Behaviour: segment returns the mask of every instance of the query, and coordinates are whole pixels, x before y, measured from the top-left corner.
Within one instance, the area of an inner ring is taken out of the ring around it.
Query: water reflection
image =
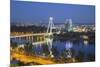
[[[71,58],[72,56],[71,50],[72,46],[73,46],[71,42],[67,41],[65,46],[66,52],[66,54],[67,58]]]
[[[66,50],[72,48],[73,44],[69,41],[67,41],[65,45]]]
[[[86,40],[83,41],[84,45],[88,46],[86,45],[88,45],[88,41]]]
[[[47,42],[43,43],[45,44],[41,43],[43,44],[34,45],[34,50],[36,53],[35,54],[47,57],[52,57],[53,59],[53,57],[57,58],[61,57],[70,58],[74,57],[79,58],[79,57],[84,58],[88,58],[89,53],[90,54],[94,54],[95,50],[94,49],[94,45],[91,45],[87,42],[89,41],[83,41],[83,44],[82,42],[74,43],[72,42],[74,41],[55,41],[52,39],[47,39]],[[89,46],[86,46],[87,45]]]
[[[54,40],[53,38],[49,39],[51,38],[46,38],[45,41],[36,43],[32,43],[32,52],[31,50],[32,54],[33,54],[37,56],[43,56],[44,57],[55,58],[56,60],[61,59],[59,60],[69,58],[75,58],[79,61],[81,62],[82,61],[89,61],[94,60],[95,56],[95,45],[94,44],[90,44],[87,40],[84,40],[80,41],[82,40],[78,41],[72,41],[68,40],[70,41],[66,41]]]

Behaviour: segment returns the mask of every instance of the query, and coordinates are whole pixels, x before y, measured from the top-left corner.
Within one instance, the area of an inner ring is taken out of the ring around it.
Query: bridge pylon
[[[52,31],[54,26],[53,21],[53,17],[49,17],[49,23],[47,29],[47,33],[49,36],[54,34],[53,33]]]

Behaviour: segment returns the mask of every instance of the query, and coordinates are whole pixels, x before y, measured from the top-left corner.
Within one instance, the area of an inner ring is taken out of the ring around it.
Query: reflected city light
[[[65,48],[67,49],[65,50],[72,48],[73,44],[72,46],[72,43],[68,42],[66,42]]]
[[[88,41],[86,40],[83,41],[84,45],[88,45]]]

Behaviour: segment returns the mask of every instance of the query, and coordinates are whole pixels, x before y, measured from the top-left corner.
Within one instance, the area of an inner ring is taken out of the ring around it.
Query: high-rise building
[[[66,19],[65,24],[65,31],[69,32],[73,30],[72,27],[72,19]]]

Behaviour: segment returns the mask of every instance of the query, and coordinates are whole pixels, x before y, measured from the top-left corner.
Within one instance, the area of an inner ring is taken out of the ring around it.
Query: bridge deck
[[[35,34],[30,34],[18,35],[12,35],[10,38],[22,37],[33,36],[45,35],[48,33],[37,33]]]
[[[24,37],[35,36],[39,36],[44,35],[42,36],[47,35],[52,35],[52,33],[37,33],[33,34],[29,34],[19,35],[11,35],[10,38],[11,38]]]

